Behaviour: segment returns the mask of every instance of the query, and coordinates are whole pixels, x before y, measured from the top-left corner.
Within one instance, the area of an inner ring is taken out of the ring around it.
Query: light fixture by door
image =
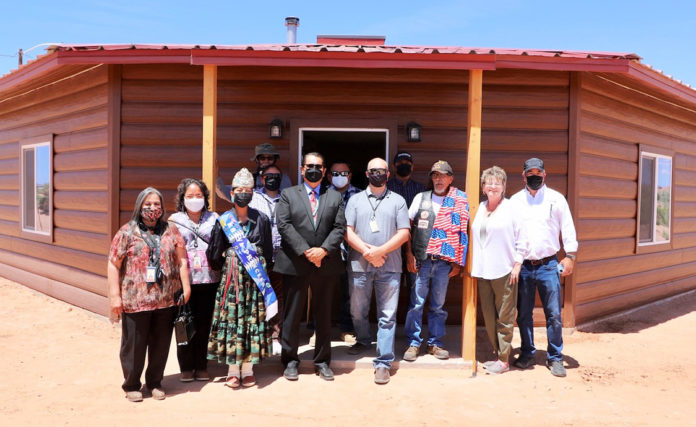
[[[269,127],[269,137],[273,139],[277,139],[282,138],[282,135],[283,121],[279,119],[275,119],[270,122]]]
[[[406,128],[407,142],[421,142],[421,126],[417,123],[412,121],[406,124]]]

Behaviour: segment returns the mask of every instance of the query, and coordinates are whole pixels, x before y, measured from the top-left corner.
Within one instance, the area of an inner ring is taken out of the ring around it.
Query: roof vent
[[[386,36],[370,36],[348,35],[317,35],[317,44],[326,44],[349,45],[376,46],[384,46],[386,41]]]
[[[295,17],[286,17],[285,19],[287,30],[287,44],[296,44],[297,28],[299,25],[299,18]]]

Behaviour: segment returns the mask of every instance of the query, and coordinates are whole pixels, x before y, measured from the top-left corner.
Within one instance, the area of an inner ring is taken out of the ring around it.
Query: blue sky
[[[686,83],[696,86],[696,68],[692,51],[696,36],[696,1],[594,1],[488,0],[480,1],[368,1],[356,0],[347,2],[285,1],[184,1],[124,0],[118,1],[6,0],[0,18],[0,75],[17,67],[16,53],[19,48],[28,49],[40,43],[179,43],[208,44],[283,43],[285,39],[284,17],[299,16],[298,43],[314,43],[318,34],[385,35],[388,44],[613,51],[633,52],[643,57],[643,61]],[[28,54],[31,59],[44,48],[38,48]]]

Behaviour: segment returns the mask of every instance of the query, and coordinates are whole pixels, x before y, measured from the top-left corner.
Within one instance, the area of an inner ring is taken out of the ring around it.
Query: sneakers
[[[293,360],[293,361],[288,362],[288,363],[285,370],[284,371],[283,376],[287,379],[291,381],[296,381],[298,378],[298,367],[299,363],[298,362]]]
[[[348,354],[353,355],[357,355],[368,350],[371,347],[358,342],[355,343],[355,344],[350,347],[347,351]]]
[[[388,368],[386,367],[379,367],[375,369],[375,375],[374,382],[377,384],[387,384],[390,380],[390,373]]]
[[[156,400],[164,400],[166,396],[166,393],[160,388],[153,388],[151,391],[152,398]]]
[[[500,374],[509,371],[509,363],[507,363],[497,360],[496,361],[484,363],[483,367],[486,371],[487,374]]]
[[[139,391],[129,391],[128,393],[127,391],[125,396],[128,401],[133,402],[140,402],[143,400],[143,396],[141,392]]]
[[[180,381],[183,382],[192,382],[194,379],[194,372],[192,371],[183,371],[182,373],[181,371]]]
[[[565,377],[566,375],[566,370],[561,360],[547,360],[546,365],[550,370],[552,375],[556,376],[557,377]]]
[[[406,361],[410,361],[408,362],[414,361],[417,359],[419,351],[419,347],[417,346],[410,346],[406,351],[403,356],[403,360]]]
[[[520,369],[527,369],[534,366],[536,363],[534,358],[533,357],[523,356],[519,356],[513,363],[514,366]]]
[[[434,356],[438,359],[445,360],[449,358],[449,352],[443,348],[437,345],[429,345],[428,348],[428,353]]]

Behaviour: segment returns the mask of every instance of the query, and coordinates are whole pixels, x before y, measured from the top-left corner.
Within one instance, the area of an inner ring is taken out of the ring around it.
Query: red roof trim
[[[75,51],[57,51],[57,64],[94,64],[98,63],[113,64],[165,63],[182,63],[189,64],[191,60],[191,50],[178,49],[176,50],[150,50],[128,49],[120,50],[97,50]]]
[[[58,67],[57,59],[56,55],[48,55],[33,62],[26,65],[24,67],[17,71],[0,78],[0,93],[24,82],[49,73]]]
[[[599,59],[576,57],[539,57],[507,55],[497,55],[495,63],[497,69],[510,68],[516,68],[542,70],[565,71],[608,72],[626,73],[629,69],[629,64],[633,62],[631,59],[613,59],[605,58]]]
[[[653,87],[665,93],[682,98],[686,98],[690,102],[696,104],[696,90],[683,84],[678,82],[671,78],[643,64],[637,63],[631,63],[629,66],[628,75]]]

